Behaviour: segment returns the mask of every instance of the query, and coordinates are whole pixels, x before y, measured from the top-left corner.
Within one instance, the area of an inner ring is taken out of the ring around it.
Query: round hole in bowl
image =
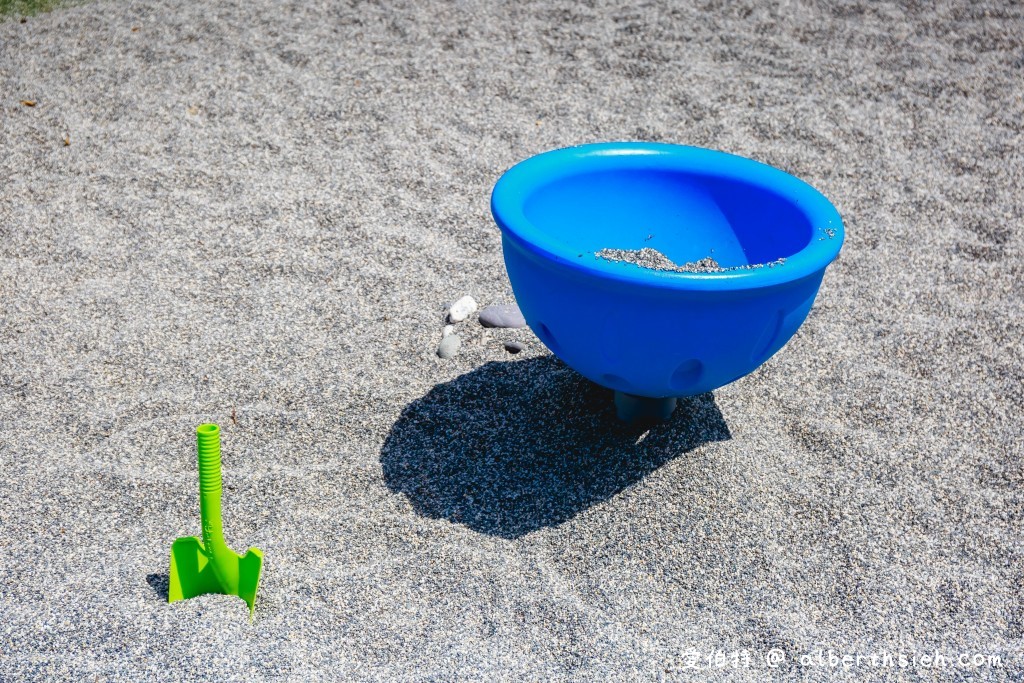
[[[670,385],[672,389],[680,392],[688,390],[692,387],[700,380],[704,367],[702,362],[697,359],[689,359],[679,364],[673,373],[670,378]]]
[[[783,323],[785,312],[779,309],[771,319],[762,332],[754,348],[751,358],[752,361],[759,364],[766,360],[769,351],[776,341],[781,330]]]
[[[542,322],[538,322],[535,331],[537,335],[553,354],[559,354],[559,347],[555,337],[546,324]]]

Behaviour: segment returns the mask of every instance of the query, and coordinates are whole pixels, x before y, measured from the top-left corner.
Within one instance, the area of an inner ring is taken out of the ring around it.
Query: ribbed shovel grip
[[[208,423],[197,426],[197,446],[200,487],[201,494],[220,494],[221,490],[220,430],[218,425]]]

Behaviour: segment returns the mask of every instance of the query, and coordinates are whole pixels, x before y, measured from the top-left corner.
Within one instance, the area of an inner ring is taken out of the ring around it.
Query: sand
[[[1024,370],[1021,229],[1024,212],[1024,9],[1008,3],[873,4],[647,3],[630,9],[593,3],[373,3],[147,0],[91,3],[0,26],[0,680],[838,680],[1021,680],[1024,596]],[[670,422],[638,435],[614,423],[611,397],[551,357],[526,330],[491,332],[473,324],[454,360],[435,357],[445,305],[468,293],[483,305],[513,301],[488,205],[490,188],[504,169],[535,153],[570,144],[625,138],[711,146],[773,164],[814,184],[836,203],[849,238],[801,332],[760,370],[712,394],[686,399]],[[212,596],[167,606],[168,552],[174,537],[199,533],[193,432],[205,420],[224,428],[224,530],[233,548],[262,547],[266,571],[253,626],[241,600]],[[923,655],[1000,655],[1001,663],[934,668]],[[917,658],[903,668],[863,659],[884,654]],[[857,665],[829,667],[829,653],[862,657]],[[502,341],[527,340],[528,349],[511,358]],[[786,658],[773,670],[764,658],[774,648]]]
[[[598,258],[613,261],[628,263],[647,269],[671,272],[713,273],[741,270],[751,270],[784,265],[786,258],[781,258],[765,263],[748,264],[724,267],[720,265],[714,257],[707,256],[695,261],[690,261],[678,264],[658,250],[648,247],[637,250],[613,249],[605,248],[594,253]],[[830,238],[835,235],[834,231]]]
[[[706,273],[711,272],[724,272],[724,270],[713,257],[709,256],[699,260],[677,264],[660,251],[652,248],[645,248],[636,250],[612,249],[606,248],[594,253],[598,258],[634,264],[642,268],[665,271]]]

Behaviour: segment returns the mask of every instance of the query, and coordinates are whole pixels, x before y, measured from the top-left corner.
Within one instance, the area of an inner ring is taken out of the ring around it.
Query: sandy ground
[[[1023,402],[1024,8],[1014,3],[958,3],[910,10],[891,4],[648,3],[632,8],[564,3],[481,3],[187,2],[95,2],[0,26],[0,680],[343,679],[452,680],[1024,680],[1024,479],[1020,407]],[[451,362],[435,357],[444,305],[468,292],[482,304],[512,301],[487,200],[495,179],[516,161],[549,148],[606,139],[662,140],[715,147],[771,163],[805,178],[834,200],[847,224],[848,240],[801,332],[759,371],[727,387],[684,402],[672,421],[643,435],[615,425],[609,396],[551,357],[529,330],[483,332],[473,319],[463,324],[463,351]],[[167,605],[168,548],[175,537],[199,533],[193,428],[208,419],[224,427],[225,527],[231,545],[264,549],[267,569],[253,626],[240,599],[215,596]],[[1002,662],[931,668],[933,654],[999,656]],[[518,357],[501,349],[509,338],[528,342]],[[829,669],[829,654],[863,660]],[[785,657],[774,670],[765,661],[773,647]]]

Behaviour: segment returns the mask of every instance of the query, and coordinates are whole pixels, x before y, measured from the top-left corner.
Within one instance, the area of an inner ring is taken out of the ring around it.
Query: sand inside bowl
[[[782,265],[785,261],[784,257],[767,263],[745,265],[741,266],[723,267],[710,255],[699,260],[678,264],[656,249],[647,247],[637,250],[611,249],[606,248],[596,252],[596,256],[605,260],[625,262],[649,269],[665,271],[704,273],[726,272],[736,270],[747,270]]]

